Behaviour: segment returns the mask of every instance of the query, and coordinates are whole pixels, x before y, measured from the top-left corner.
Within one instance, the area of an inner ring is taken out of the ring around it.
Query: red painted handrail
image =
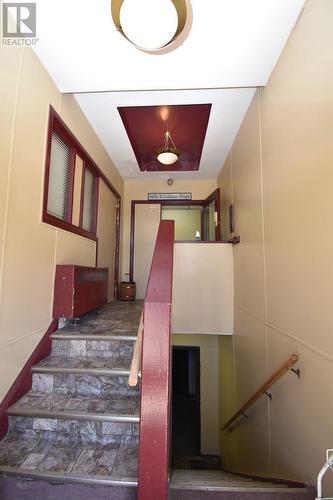
[[[168,488],[169,456],[170,374],[170,332],[172,289],[174,234],[174,221],[165,220],[160,222],[144,304],[144,325],[143,336],[141,396],[141,408],[139,450],[138,500],[166,500]]]

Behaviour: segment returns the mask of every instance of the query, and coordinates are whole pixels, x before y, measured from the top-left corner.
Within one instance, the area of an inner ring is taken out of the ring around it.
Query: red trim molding
[[[6,415],[6,410],[31,389],[32,383],[32,378],[31,367],[50,354],[52,345],[51,334],[58,329],[58,320],[52,320],[52,321],[48,329],[25,364],[18,376],[14,382],[0,405],[0,439],[8,432],[8,418]]]
[[[79,221],[79,227],[82,228],[83,214],[84,199],[85,179],[86,167],[85,169],[85,164],[82,160],[82,166],[81,183],[80,202]]]
[[[221,217],[220,196],[220,190],[218,187],[216,190],[207,197],[204,203],[204,207],[207,207],[210,203],[214,201],[215,203],[215,212],[217,212],[217,223],[215,227],[215,239],[216,241],[220,241],[221,237]]]
[[[121,198],[119,197],[116,201],[116,236],[115,259],[114,282],[114,298],[117,299],[119,298],[119,271],[120,249],[120,232],[121,210]]]
[[[70,152],[70,159],[69,176],[68,191],[68,195],[66,211],[66,220],[67,222],[71,223],[72,219],[73,212],[73,208],[74,186],[75,170],[76,164],[75,166],[76,160],[76,153],[75,149],[71,149]],[[50,164],[48,164],[48,168],[50,168]]]
[[[73,225],[63,220],[57,218],[51,215],[52,214],[45,213],[43,216],[43,222],[44,222],[57,227],[64,230],[77,234],[88,239],[90,239],[94,241],[97,241],[97,237],[91,233],[79,227]]]

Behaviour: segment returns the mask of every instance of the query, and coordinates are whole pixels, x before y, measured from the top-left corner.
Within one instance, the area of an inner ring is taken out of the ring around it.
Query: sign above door
[[[179,192],[177,193],[148,193],[148,197],[147,199],[151,201],[162,200],[192,200],[192,193],[188,192]]]

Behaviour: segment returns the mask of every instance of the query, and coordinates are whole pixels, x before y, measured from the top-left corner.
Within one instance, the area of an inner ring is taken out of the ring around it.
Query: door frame
[[[221,239],[221,229],[220,231],[221,223],[220,194],[220,189],[218,188],[207,197],[204,201],[202,213],[202,236],[204,233],[204,208],[209,206],[211,202],[215,201],[215,212],[217,212],[217,222],[215,226],[215,241],[220,241]]]
[[[178,205],[185,206],[198,205],[202,207],[201,224],[201,233],[203,236],[203,226],[204,222],[203,215],[204,207],[215,200],[215,210],[217,213],[217,224],[215,227],[215,242],[221,242],[221,233],[220,229],[221,225],[220,196],[220,189],[218,188],[210,194],[206,199],[202,200],[131,200],[131,212],[130,235],[130,251],[129,274],[129,281],[133,283],[134,275],[134,249],[135,227],[135,221],[136,205],[143,204],[158,204],[162,206]],[[193,243],[200,243],[200,241],[193,241]]]
[[[115,255],[114,268],[114,273],[113,296],[114,300],[118,300],[119,292],[119,267],[120,261],[120,235],[121,213],[121,196],[114,188],[107,178],[101,177],[102,180],[106,186],[115,198],[116,202],[115,227],[116,227]],[[95,265],[98,268],[98,238],[96,238]],[[98,205],[99,195],[100,183],[99,181],[97,192],[97,202],[96,226],[97,228],[98,212]]]

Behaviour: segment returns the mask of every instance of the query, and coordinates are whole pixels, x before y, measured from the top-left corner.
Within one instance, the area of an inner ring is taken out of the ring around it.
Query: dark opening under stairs
[[[22,476],[27,478],[133,487],[137,485],[137,462],[139,407],[139,392],[137,388],[129,388],[127,380],[143,302],[118,302],[105,307],[101,314],[91,313],[82,318],[77,326],[71,324],[52,334],[52,354],[33,367],[33,388],[7,411],[9,418],[9,432],[0,443],[0,472],[2,476]],[[0,498],[7,498],[2,494],[0,488]]]

